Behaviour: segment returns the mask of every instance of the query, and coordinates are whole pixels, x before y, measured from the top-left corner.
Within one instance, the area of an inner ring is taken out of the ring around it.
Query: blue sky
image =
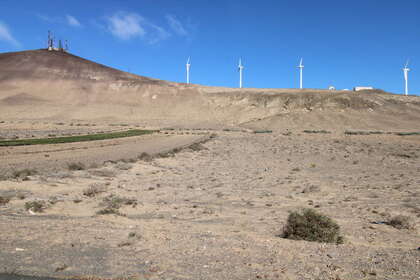
[[[218,86],[238,87],[237,63],[241,55],[244,65],[244,87],[273,88],[297,88],[299,80],[297,65],[300,57],[304,57],[304,88],[327,88],[330,84],[340,89],[361,85],[368,85],[397,93],[403,93],[403,64],[410,58],[409,93],[420,94],[420,0],[303,0],[299,1],[285,0],[260,1],[242,0],[165,0],[88,1],[2,0],[0,4],[0,52],[18,51],[46,47],[47,30],[52,30],[57,38],[68,39],[71,53],[97,62],[137,74],[172,81],[185,82],[185,61],[191,56],[191,82],[200,84]]]

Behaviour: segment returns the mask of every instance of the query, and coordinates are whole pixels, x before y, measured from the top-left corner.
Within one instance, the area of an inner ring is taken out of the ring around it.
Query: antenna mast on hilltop
[[[68,42],[69,41],[65,40],[65,44],[64,49],[65,52],[68,52]]]
[[[298,67],[300,72],[300,89],[304,88],[303,87],[303,69],[304,67],[303,62],[303,58],[301,58],[300,62]]]
[[[190,84],[190,69],[191,65],[190,61],[190,57],[189,57],[186,64],[186,76],[187,84]]]
[[[47,48],[50,52],[53,48],[53,39],[51,33],[51,31],[48,31],[48,39]]]
[[[408,93],[408,73],[410,70],[408,67],[409,61],[408,59],[403,69],[404,74],[405,86],[405,94],[407,97]]]
[[[243,84],[242,85],[243,81],[243,72],[244,66],[242,65],[242,61],[240,57],[238,66],[239,76],[239,88],[242,88]]]

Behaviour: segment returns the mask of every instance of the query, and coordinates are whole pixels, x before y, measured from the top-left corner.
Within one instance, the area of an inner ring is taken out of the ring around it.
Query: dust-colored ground
[[[420,263],[419,236],[420,214],[420,140],[419,136],[374,135],[364,136],[346,136],[341,132],[326,134],[308,134],[298,130],[278,131],[262,134],[237,131],[216,131],[217,136],[209,141],[183,150],[170,157],[158,157],[150,161],[108,163],[94,169],[39,174],[24,181],[1,181],[1,195],[10,197],[10,202],[0,207],[0,272],[15,272],[20,274],[50,276],[74,276],[93,275],[106,277],[135,276],[139,279],[418,279]],[[336,219],[346,240],[342,246],[290,240],[279,237],[289,212],[304,207],[309,207]],[[117,214],[100,215],[96,213],[105,207],[103,200],[111,194],[134,199],[136,203],[122,206]],[[393,216],[402,214],[409,217],[414,229],[397,229],[383,223]],[[46,201],[44,213],[30,213],[24,209],[25,202],[35,200]],[[102,191],[91,197],[83,194],[91,186],[100,187]],[[190,129],[176,133],[191,133]]]
[[[420,132],[420,97],[396,95],[377,90],[363,92],[335,91],[312,89],[239,89],[182,84],[148,78],[119,71],[67,53],[34,50],[0,54],[0,138],[6,139],[61,136],[124,130],[130,128],[160,129],[160,133],[146,136],[81,143],[20,147],[0,147],[0,177],[9,179],[0,181],[0,280],[15,275],[51,277],[95,276],[109,278],[133,276],[137,279],[333,279],[420,279],[420,135],[398,136],[387,132]],[[289,213],[304,207],[313,208],[337,221],[344,237],[344,244],[336,245],[284,239],[281,234]],[[398,229],[389,225],[390,219],[399,215],[408,216],[408,228]],[[362,130],[383,134],[345,136],[345,130]],[[303,130],[326,130],[331,133],[304,133]],[[36,205],[44,211],[37,213]]]

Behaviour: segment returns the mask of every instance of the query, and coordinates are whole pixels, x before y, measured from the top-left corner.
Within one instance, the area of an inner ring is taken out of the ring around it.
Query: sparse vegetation
[[[10,198],[2,196],[0,196],[0,206],[3,205],[7,204],[8,202],[9,204]]]
[[[119,212],[119,210],[123,205],[132,205],[134,208],[137,204],[137,200],[132,198],[126,198],[111,194],[103,199],[103,201],[101,204],[104,208],[96,212],[97,214],[102,215],[111,214],[120,215],[124,215]]]
[[[87,168],[86,167],[83,163],[79,162],[72,162],[74,163],[69,163],[68,165],[68,169],[71,170],[75,171],[79,170],[83,170]]]
[[[272,130],[254,130],[253,133],[257,134],[264,133],[272,133]]]
[[[389,225],[395,228],[400,229],[412,229],[413,227],[412,223],[411,222],[410,217],[401,215],[397,215],[389,219],[390,220],[386,223]]]
[[[107,189],[105,185],[104,184],[96,183],[92,183],[88,188],[83,191],[83,195],[90,197],[93,197],[100,193],[105,192]]]
[[[386,134],[385,132],[379,131],[345,131],[344,134],[347,135],[375,135]]]
[[[285,238],[296,240],[303,240],[317,242],[334,243],[339,244],[343,243],[343,238],[340,234],[340,228],[338,224],[330,218],[311,209],[304,209],[300,212],[293,212],[289,215],[286,226],[284,227],[283,236]]]
[[[208,149],[200,143],[195,143],[191,145],[188,148],[193,151],[197,151],[206,150]]]
[[[37,171],[35,169],[31,169],[25,168],[26,169],[16,170],[12,173],[12,177],[18,179],[27,179],[28,176],[32,176],[37,174]]]
[[[49,138],[24,139],[18,140],[6,140],[0,141],[0,146],[13,146],[32,145],[51,144],[70,143],[75,142],[92,141],[119,138],[136,136],[154,133],[156,131],[149,130],[140,130],[134,129],[130,130],[118,132],[102,133],[86,135],[72,136]]]
[[[322,130],[305,130],[302,132],[306,133],[319,134],[328,134],[332,133],[330,131]]]
[[[420,135],[420,132],[397,132],[399,133],[395,133],[395,135],[402,136],[418,135]]]
[[[144,152],[137,158],[140,160],[148,162],[152,161],[153,157],[149,154],[145,152]]]
[[[46,205],[45,201],[37,200],[33,200],[35,201],[30,201],[25,203],[25,208],[28,212],[30,210],[34,212],[43,212],[46,207]]]

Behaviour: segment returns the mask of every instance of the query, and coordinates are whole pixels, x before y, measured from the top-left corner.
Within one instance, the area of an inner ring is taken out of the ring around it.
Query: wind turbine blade
[[[405,67],[406,69],[408,67],[409,63],[409,58],[406,62]]]
[[[301,58],[299,66],[302,66],[303,64],[303,58]]]

